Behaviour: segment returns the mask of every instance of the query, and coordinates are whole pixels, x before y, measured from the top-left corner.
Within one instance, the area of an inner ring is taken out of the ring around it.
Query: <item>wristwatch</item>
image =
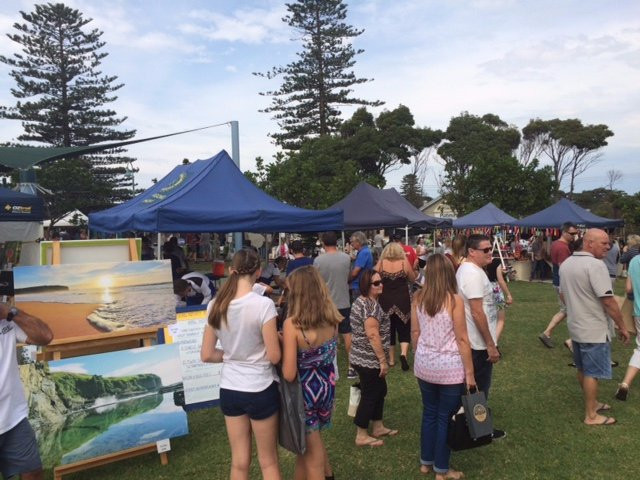
[[[9,311],[6,316],[6,320],[9,322],[13,320],[13,319],[18,313],[18,309],[15,307],[11,307]]]

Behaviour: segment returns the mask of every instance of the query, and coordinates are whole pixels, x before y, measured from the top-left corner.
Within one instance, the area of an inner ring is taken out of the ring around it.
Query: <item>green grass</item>
[[[516,304],[507,312],[507,326],[500,346],[505,358],[495,367],[490,401],[496,426],[509,432],[507,438],[483,448],[452,454],[452,465],[474,479],[591,479],[638,478],[640,439],[637,428],[640,423],[639,396],[634,389],[627,403],[613,399],[617,383],[623,375],[634,345],[625,347],[616,341],[613,345],[613,358],[622,365],[614,370],[614,380],[601,382],[600,399],[611,404],[619,424],[609,427],[587,427],[582,424],[583,404],[574,369],[566,366],[572,359],[561,343],[567,336],[565,323],[557,328],[554,337],[558,346],[550,350],[543,347],[537,337],[556,310],[556,299],[551,284],[515,282],[511,287]],[[362,449],[354,447],[355,426],[346,414],[349,382],[344,376],[338,383],[334,427],[324,435],[336,478],[341,480],[424,479],[418,472],[421,401],[415,378],[395,367],[388,377],[389,392],[385,408],[385,423],[400,430],[400,436],[386,439],[384,447],[376,449]],[[91,478],[96,480],[117,479],[156,480],[189,478],[228,479],[230,455],[222,416],[218,408],[190,413],[189,420],[191,433],[187,437],[173,439],[169,466],[162,467],[156,455],[147,455],[64,477],[75,480]],[[282,450],[281,463],[284,478],[292,478],[294,456]],[[260,478],[255,459],[251,478]],[[343,352],[340,372],[344,372]],[[622,281],[617,290],[621,294]]]

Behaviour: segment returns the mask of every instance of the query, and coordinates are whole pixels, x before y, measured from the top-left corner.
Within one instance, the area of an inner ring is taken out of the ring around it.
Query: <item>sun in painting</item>
[[[104,275],[99,278],[98,282],[100,286],[106,289],[110,288],[113,284],[113,277],[109,275]]]

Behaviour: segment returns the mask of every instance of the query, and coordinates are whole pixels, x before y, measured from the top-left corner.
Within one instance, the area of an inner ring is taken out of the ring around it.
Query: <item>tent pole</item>
[[[342,251],[344,252],[346,249],[345,240],[345,236],[344,231],[341,232],[342,242]]]
[[[408,224],[405,228],[405,245],[407,245],[409,244],[408,237],[408,231],[409,229]]]
[[[232,150],[231,155],[234,162],[240,170],[239,138],[239,121],[230,121],[231,131],[231,138],[232,144],[231,148]],[[243,236],[242,232],[235,232],[233,233],[235,251],[237,252],[241,250],[243,246]]]
[[[161,233],[159,232],[157,232],[157,240],[156,257],[159,261],[161,258]]]

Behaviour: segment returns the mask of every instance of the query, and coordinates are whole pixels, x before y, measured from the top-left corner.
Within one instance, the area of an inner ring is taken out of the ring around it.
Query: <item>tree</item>
[[[386,110],[380,113],[375,120],[372,114],[363,107],[354,112],[352,118],[344,122],[340,128],[340,133],[345,142],[345,149],[350,152],[350,157],[358,164],[362,175],[379,178],[376,182],[384,186],[386,174],[403,165],[408,165],[425,150],[438,144],[441,140],[443,133],[438,130],[416,127],[414,118],[407,106],[400,105],[395,109],[390,111]]]
[[[278,90],[264,92],[260,95],[273,97],[271,106],[261,111],[272,114],[282,131],[271,135],[279,145],[286,149],[299,149],[304,139],[328,135],[337,131],[340,124],[340,105],[382,105],[381,101],[369,101],[352,97],[353,86],[372,80],[358,77],[351,70],[355,64],[355,56],[364,52],[360,49],[355,50],[350,41],[364,32],[344,23],[347,15],[347,6],[340,0],[297,0],[287,4],[288,15],[282,19],[300,34],[303,40],[302,51],[297,53],[298,59],[283,67],[274,67],[270,72],[254,74],[271,79],[282,75],[282,84]]]
[[[418,208],[422,206],[424,199],[422,192],[422,189],[419,183],[417,175],[413,174],[408,174],[402,177],[401,193],[404,197],[408,201],[413,205]]]
[[[608,144],[606,139],[614,135],[605,124],[591,125],[583,125],[579,119],[573,119],[561,120],[556,118],[551,120],[532,119],[523,129],[524,144],[528,146],[523,149],[525,158],[529,155],[545,156],[552,162],[552,166],[557,195],[565,178],[569,178],[569,190],[568,195],[570,199],[574,191],[576,178],[600,160],[601,155],[600,149]]]
[[[537,160],[533,160],[526,166],[520,164],[514,155],[520,143],[520,134],[516,127],[510,126],[496,115],[490,114],[479,117],[464,112],[460,116],[452,118],[445,134],[445,139],[438,149],[438,153],[444,164],[445,176],[442,181],[441,191],[447,202],[458,215],[463,215],[491,202],[513,215],[525,215],[536,211],[550,204],[554,184],[550,167],[540,168]]]
[[[613,191],[616,183],[618,183],[623,177],[623,173],[618,170],[612,169],[607,171],[607,185],[609,189],[609,190]]]
[[[257,172],[245,172],[246,176],[266,192],[284,202],[298,207],[314,209],[325,209],[345,197],[360,181],[367,179],[360,176],[356,163],[345,158],[344,143],[338,136],[328,136],[308,140],[304,142],[299,151],[276,155],[275,161],[266,165],[262,158],[256,158]]]
[[[123,141],[134,136],[135,130],[119,131],[114,128],[122,124],[127,117],[117,117],[116,112],[104,107],[118,98],[113,94],[124,85],[116,83],[117,77],[102,74],[98,69],[102,61],[108,54],[100,50],[106,45],[101,39],[103,31],[84,28],[93,20],[84,18],[82,13],[61,3],[36,5],[32,13],[19,12],[25,22],[12,25],[18,33],[7,36],[22,47],[22,53],[16,53],[12,57],[0,56],[0,61],[13,68],[10,73],[17,86],[10,91],[18,100],[14,106],[0,109],[0,117],[22,121],[24,132],[18,140],[65,147],[89,145],[109,141]],[[125,149],[114,149],[104,154],[59,161],[40,167],[39,182],[54,193],[50,207],[52,219],[65,213],[70,198],[77,199],[73,206],[87,212],[108,207],[114,203],[128,199],[132,194],[124,166],[136,160],[122,155]]]

